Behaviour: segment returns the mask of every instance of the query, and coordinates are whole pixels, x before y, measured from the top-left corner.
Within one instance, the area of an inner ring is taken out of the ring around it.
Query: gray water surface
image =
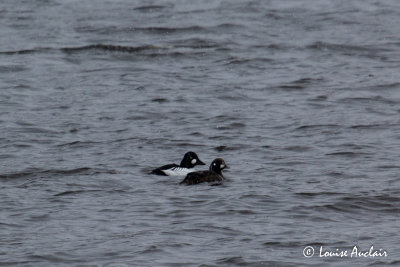
[[[400,265],[399,223],[400,215],[400,3],[396,1],[199,1],[44,1],[22,1],[2,0],[0,7],[0,265],[7,266],[394,266]],[[179,186],[180,178],[149,175],[148,171],[165,163],[179,163],[186,151],[195,151],[208,166],[215,157],[223,157],[231,169],[225,173],[227,180],[222,186]],[[388,252],[387,257],[319,257],[321,245],[325,251],[351,250],[355,245],[365,252],[372,247]],[[308,246],[315,248],[315,255],[309,259],[303,255],[303,249]]]

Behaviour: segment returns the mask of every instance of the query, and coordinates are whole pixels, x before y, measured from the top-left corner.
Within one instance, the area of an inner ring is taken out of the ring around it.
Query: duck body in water
[[[210,183],[211,182],[221,182],[225,179],[222,173],[223,168],[224,169],[229,168],[225,162],[222,158],[216,158],[211,164],[209,170],[203,171],[198,171],[192,172],[187,174],[185,178],[180,184],[192,185],[206,182]]]
[[[168,164],[155,169],[150,172],[151,174],[169,176],[184,176],[191,172],[192,172],[196,171],[193,168],[197,165],[205,165],[205,163],[200,160],[196,153],[189,151],[184,156],[180,164],[181,165],[173,164]]]

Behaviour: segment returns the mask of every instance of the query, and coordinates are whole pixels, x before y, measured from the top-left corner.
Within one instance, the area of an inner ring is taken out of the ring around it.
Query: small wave
[[[269,246],[276,247],[299,247],[303,245],[303,243],[299,242],[283,242],[273,241],[269,241],[262,244],[265,246],[271,247]]]
[[[20,224],[14,223],[10,223],[0,222],[0,226],[2,227],[3,230],[5,227],[20,228],[24,227]]]
[[[226,264],[241,265],[245,265],[246,263],[243,258],[244,257],[238,256],[234,256],[236,257],[232,257],[222,258],[218,260],[217,261],[218,264]]]
[[[314,97],[308,99],[311,101],[318,101],[316,102],[326,101],[328,99],[328,95],[321,95]]]
[[[397,104],[399,101],[392,99],[385,98],[381,96],[375,96],[371,97],[350,97],[339,99],[338,102],[347,103],[356,103],[354,102],[361,103],[376,103],[376,102],[380,103],[394,105],[392,104]]]
[[[171,6],[161,5],[147,5],[143,6],[140,6],[133,9],[136,10],[144,12],[159,11],[166,8],[168,8]]]
[[[70,174],[87,173],[89,171],[94,170],[88,167],[82,167],[80,168],[73,169],[59,170],[55,169],[53,170],[48,170],[41,172],[44,173],[55,174],[59,174],[63,175],[66,174],[66,175]]]
[[[327,156],[341,156],[352,157],[356,157],[364,155],[370,155],[371,153],[360,152],[346,151],[337,151],[339,152],[335,152],[324,154]]]
[[[146,32],[150,33],[163,34],[180,33],[193,32],[198,33],[207,31],[207,28],[206,28],[199,26],[188,26],[186,27],[173,27],[175,28],[169,27],[136,27],[132,28],[133,31]]]
[[[41,255],[35,254],[28,257],[35,261],[44,261],[51,262],[57,264],[76,263],[81,262],[83,261],[74,257],[76,256],[67,253],[61,252],[56,252],[58,253]]]
[[[221,126],[217,126],[217,129],[220,130],[229,130],[242,128],[246,127],[246,124],[237,122],[233,122],[235,123],[232,123],[228,125]]]
[[[114,52],[119,52],[134,53],[143,51],[147,50],[164,49],[165,49],[165,47],[152,45],[136,46],[138,47],[128,46],[113,45],[99,44],[93,44],[95,45],[90,45],[74,47],[68,47],[60,48],[61,51],[68,53],[78,52],[90,50],[100,50]]]
[[[17,72],[21,72],[29,69],[26,66],[22,65],[7,65],[5,66],[0,66],[0,72],[8,73]],[[28,86],[22,85],[18,85],[21,86],[30,88]]]
[[[144,253],[142,254],[153,253],[160,253],[164,252],[164,250],[158,246],[154,245],[150,245],[152,246],[149,246],[145,249],[140,252],[141,254]]]
[[[306,49],[319,50],[326,50],[341,53],[347,56],[355,56],[368,58],[372,59],[387,60],[387,57],[380,55],[381,52],[390,51],[381,47],[378,48],[366,46],[352,45],[342,44],[338,44],[323,42],[316,42],[312,44],[307,46],[306,45]]]
[[[207,39],[199,38],[190,38],[188,39],[176,41],[173,42],[173,46],[177,48],[183,48],[202,49],[213,48],[217,48],[221,47],[221,45],[215,41]]]
[[[356,125],[352,125],[348,127],[351,129],[388,129],[392,127],[396,127],[398,125],[396,124],[358,124]]]
[[[295,90],[304,89],[308,87],[309,85],[314,83],[317,82],[323,81],[323,79],[304,78],[300,78],[302,79],[295,80],[286,84],[278,86],[278,88],[288,90]]]
[[[171,140],[171,142],[169,142],[175,146],[184,147],[203,147],[203,144],[198,144],[192,143],[188,140],[185,141],[187,142],[181,142],[185,140]]]
[[[56,134],[60,133],[56,131],[51,129],[42,127],[30,126],[30,124],[21,124],[18,122],[15,123],[20,126],[22,127],[9,127],[9,129],[15,132],[26,133],[30,134],[34,133],[41,134]]]
[[[214,148],[216,151],[221,152],[227,149],[228,147],[224,145],[220,145],[222,146],[218,146]]]
[[[79,167],[81,168],[67,169],[52,169],[48,170],[38,169],[29,169],[24,171],[13,173],[4,174],[0,174],[0,179],[14,179],[30,177],[43,176],[41,175],[52,176],[56,176],[73,175],[77,174],[84,175],[91,175],[101,173],[115,174],[116,172],[114,170],[100,169],[85,167]]]
[[[244,28],[244,26],[236,24],[230,23],[221,23],[223,24],[219,24],[210,26],[204,26],[194,25],[183,27],[136,27],[132,28],[132,30],[137,31],[155,33],[160,34],[164,34],[169,33],[167,34],[176,33],[188,33],[186,32],[195,33],[200,33],[204,32],[224,30],[224,31],[232,29]]]
[[[165,98],[160,98],[162,97],[158,98],[155,98],[150,101],[154,102],[161,103],[169,102],[169,100]]]
[[[94,144],[98,143],[99,142],[89,141],[72,141],[72,142],[60,144],[56,146],[61,147],[67,147],[65,146],[72,147],[87,147]]]
[[[324,173],[328,176],[335,177],[340,177],[344,175],[344,173],[336,171],[331,171]]]
[[[361,52],[359,51],[373,52],[377,51],[377,49],[365,46],[361,46],[344,44],[339,44],[324,42],[318,41],[306,46],[306,48],[311,49],[315,49],[319,50],[324,49],[330,50],[345,51],[354,51]]]
[[[50,217],[50,215],[48,214],[43,214],[39,215],[34,215],[30,216],[29,221],[36,221],[41,222],[49,219]]]
[[[220,62],[224,64],[225,65],[239,65],[258,62],[263,63],[267,62],[268,63],[272,62],[275,60],[268,58],[244,58],[234,57],[232,56],[227,59],[219,60],[215,61],[218,63]]]
[[[300,192],[298,193],[294,193],[297,195],[303,197],[313,198],[319,196],[333,196],[344,195],[344,193],[330,192]]]
[[[214,150],[219,151],[217,152],[228,151],[234,151],[241,150],[248,147],[247,145],[232,145],[230,146],[223,145],[215,147],[214,146]]]
[[[315,125],[303,125],[296,128],[295,130],[303,130],[319,128],[335,128],[340,126],[336,124],[317,124]]]
[[[157,52],[147,53],[144,55],[150,58],[156,58],[167,57],[176,59],[179,58],[184,57],[184,58],[200,56],[203,55],[203,52],[199,52],[187,51],[183,52],[175,51],[164,51],[160,52]],[[193,49],[196,49],[198,47],[193,47]]]
[[[0,54],[7,55],[24,54],[30,54],[42,51],[44,49],[43,48],[39,48],[37,49],[27,49],[23,50],[7,51],[0,51]],[[46,48],[44,48],[45,49],[46,51]]]
[[[295,48],[295,47],[287,45],[288,44],[274,44],[260,45],[259,44],[250,46],[251,48],[258,49],[275,50],[290,50]]]
[[[298,264],[294,264],[289,262],[279,261],[250,261],[246,260],[241,256],[231,256],[233,257],[229,257],[218,259],[216,261],[216,265],[219,266],[255,266],[270,266],[283,267],[283,266],[287,267],[298,266]]]
[[[376,91],[374,90],[378,89],[380,90],[384,89],[387,89],[400,88],[400,83],[398,82],[393,83],[385,84],[375,85],[369,89]]]
[[[32,169],[24,171],[21,172],[11,173],[4,174],[0,174],[0,178],[5,179],[15,179],[28,177],[36,174],[39,173],[43,172],[42,170]]]
[[[28,54],[48,52],[52,51],[57,50],[67,53],[74,53],[93,50],[97,50],[113,52],[117,52],[134,53],[151,50],[165,49],[168,47],[162,46],[151,45],[135,46],[123,46],[119,45],[99,44],[93,44],[89,45],[80,46],[72,47],[63,47],[59,48],[47,47],[43,47],[31,49],[22,50],[8,51],[0,51],[0,54],[8,55],[21,54]]]
[[[278,88],[286,90],[296,90],[303,89],[306,87],[302,85],[297,85],[291,84],[293,85],[288,84],[290,85],[284,85],[278,86]]]
[[[312,147],[304,146],[287,146],[289,147],[285,147],[284,150],[295,152],[305,152],[310,150],[311,148]]]
[[[83,193],[94,192],[98,192],[103,190],[77,190],[75,191],[67,191],[56,194],[53,196],[57,196],[74,195]]]
[[[383,169],[399,169],[400,167],[399,165],[381,165],[379,166],[378,167],[378,168]]]
[[[394,214],[398,214],[400,211],[400,198],[387,195],[367,196],[358,196],[346,195],[337,201],[336,203],[320,206],[321,210],[328,209],[341,212],[371,211],[376,212],[380,212]]]

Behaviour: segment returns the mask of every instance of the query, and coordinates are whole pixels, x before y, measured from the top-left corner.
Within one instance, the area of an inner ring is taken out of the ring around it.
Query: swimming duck
[[[198,165],[205,165],[205,163],[200,160],[196,153],[189,151],[184,156],[180,164],[181,165],[173,164],[168,164],[155,169],[151,171],[151,174],[161,175],[168,176],[184,176],[191,172],[196,171],[192,168]]]
[[[230,168],[228,166],[222,158],[216,158],[211,164],[209,170],[207,171],[197,171],[189,173],[187,175],[183,181],[180,184],[192,185],[201,183],[206,182],[219,182],[225,180],[224,176],[222,174],[222,170],[226,168]]]

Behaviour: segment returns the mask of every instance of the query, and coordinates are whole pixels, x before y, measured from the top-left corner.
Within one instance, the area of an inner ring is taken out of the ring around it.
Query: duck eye
[[[213,166],[216,166],[216,163],[213,163]]]

